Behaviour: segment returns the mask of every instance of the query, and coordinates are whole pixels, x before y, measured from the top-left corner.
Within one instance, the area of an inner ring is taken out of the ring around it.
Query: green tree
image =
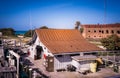
[[[81,21],[76,21],[75,25],[75,29],[78,29],[81,23],[79,22]]]
[[[41,26],[40,29],[48,29],[48,27],[46,26]]]
[[[107,50],[120,50],[120,38],[116,35],[112,35],[110,36],[109,36],[106,38],[101,39],[101,42],[104,47],[106,47]]]
[[[82,28],[80,28],[80,32],[83,33],[84,29]]]
[[[34,33],[34,30],[29,30],[23,35],[26,37],[32,37]]]
[[[2,28],[1,30],[0,28],[0,32],[2,32],[3,36],[15,36],[15,32],[14,29],[10,28]]]
[[[23,35],[26,37],[32,37],[34,33],[35,30],[29,30]],[[42,26],[38,29],[48,29],[48,27],[46,26]]]

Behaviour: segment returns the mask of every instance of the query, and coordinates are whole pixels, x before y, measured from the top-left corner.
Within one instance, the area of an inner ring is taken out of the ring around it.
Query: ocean
[[[15,31],[15,34],[18,35],[23,35],[28,31]]]

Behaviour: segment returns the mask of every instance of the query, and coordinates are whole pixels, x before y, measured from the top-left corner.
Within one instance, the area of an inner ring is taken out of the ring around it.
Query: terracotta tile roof
[[[111,28],[116,27],[120,27],[120,24],[88,24],[84,25],[80,25],[83,27],[88,28]]]
[[[85,40],[82,36],[78,30],[72,29],[36,29],[36,32],[39,38],[46,47],[54,54],[61,53],[65,53],[70,52],[68,53],[73,52],[83,52],[94,51],[98,51],[103,50],[90,43]]]

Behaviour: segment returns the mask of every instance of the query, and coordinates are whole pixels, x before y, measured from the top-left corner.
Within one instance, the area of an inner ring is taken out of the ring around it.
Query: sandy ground
[[[5,45],[10,46],[19,46],[24,47],[31,39],[31,37],[24,37],[26,38],[22,37],[24,38],[14,37],[8,37],[3,39],[5,44]]]

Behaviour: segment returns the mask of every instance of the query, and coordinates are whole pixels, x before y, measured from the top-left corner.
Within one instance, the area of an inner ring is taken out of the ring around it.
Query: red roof
[[[99,48],[93,44],[90,43],[84,39],[80,33],[80,31],[73,29],[36,29],[35,31],[37,34],[42,43],[54,54],[61,53],[65,53],[78,52],[82,52],[95,51],[99,51],[103,50]]]
[[[81,25],[82,27],[89,28],[109,28],[120,27],[120,24],[87,24],[85,25]]]

